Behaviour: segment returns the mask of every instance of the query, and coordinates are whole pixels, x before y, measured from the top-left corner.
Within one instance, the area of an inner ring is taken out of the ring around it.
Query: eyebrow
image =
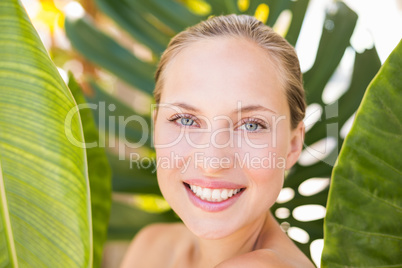
[[[234,114],[240,112],[247,113],[245,112],[258,111],[267,111],[272,113],[277,114],[276,112],[270,109],[260,105],[249,105],[236,109],[232,110],[231,114]],[[186,103],[177,102],[175,103],[169,103],[172,105],[177,106],[190,111],[199,113],[200,111],[199,109]]]

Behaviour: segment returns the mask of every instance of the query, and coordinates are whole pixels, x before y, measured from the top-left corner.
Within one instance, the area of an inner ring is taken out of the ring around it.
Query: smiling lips
[[[187,190],[189,198],[195,206],[200,208],[205,211],[210,212],[216,212],[221,211],[229,207],[237,201],[237,200],[242,194],[246,188],[245,186],[228,182],[217,181],[211,180],[195,179],[191,179],[183,182],[185,187]]]

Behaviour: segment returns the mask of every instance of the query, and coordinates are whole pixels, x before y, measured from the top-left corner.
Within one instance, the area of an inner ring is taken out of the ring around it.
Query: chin
[[[200,238],[210,240],[215,240],[224,238],[236,232],[240,227],[233,221],[229,219],[223,220],[210,220],[206,219],[202,220],[188,220],[182,219],[187,228],[195,235]]]

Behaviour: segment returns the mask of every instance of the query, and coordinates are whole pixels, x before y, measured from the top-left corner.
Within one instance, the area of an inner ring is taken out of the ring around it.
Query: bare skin
[[[268,210],[275,202],[283,185],[286,170],[290,169],[297,161],[303,146],[304,125],[301,121],[295,129],[291,128],[289,106],[277,67],[264,50],[248,40],[225,38],[216,38],[197,42],[185,48],[173,59],[168,68],[160,102],[171,106],[160,107],[158,113],[154,113],[154,145],[170,145],[163,147],[155,146],[157,156],[169,160],[168,165],[157,167],[158,183],[164,198],[185,224],[157,224],[146,227],[134,239],[120,268],[137,267],[192,267],[196,268],[261,267],[315,267],[283,232]],[[231,205],[223,209],[212,211],[212,202],[203,207],[198,203],[206,203],[189,190],[190,179],[199,179],[192,184],[200,187],[217,189],[230,188],[242,188],[241,192]],[[265,162],[249,163],[245,166],[235,165],[236,156],[259,160],[273,154],[280,164],[264,167]],[[198,154],[210,159],[230,159],[220,166],[196,161]],[[240,100],[242,107],[250,107],[241,113],[234,113]],[[170,157],[172,153],[184,161],[177,165]],[[257,126],[256,130],[245,126]],[[236,184],[236,187],[218,185],[225,185]],[[230,141],[237,142],[230,147]],[[194,146],[208,144],[212,146]],[[184,166],[188,159],[189,166]]]
[[[279,225],[273,217],[269,211],[265,217],[263,225],[257,227],[256,233],[250,232],[251,237],[244,237],[241,248],[235,249],[229,245],[223,246],[225,239],[216,240],[215,246],[207,248],[202,248],[203,241],[190,232],[183,223],[166,224],[153,224],[143,229],[135,238],[130,245],[120,268],[163,267],[170,268],[191,267],[198,268],[205,267],[224,268],[247,267],[299,267],[304,268],[315,267],[310,261],[287,236],[281,229]],[[228,256],[222,257],[224,252]]]

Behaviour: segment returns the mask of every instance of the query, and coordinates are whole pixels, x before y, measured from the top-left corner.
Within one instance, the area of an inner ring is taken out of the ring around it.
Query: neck
[[[199,267],[214,267],[225,260],[229,259],[232,257],[246,253],[255,250],[259,241],[258,241],[263,230],[265,224],[269,217],[273,217],[268,211],[267,214],[262,215],[261,217],[240,229],[234,233],[226,237],[219,239],[210,240],[198,238],[198,246],[194,253],[194,263]]]

